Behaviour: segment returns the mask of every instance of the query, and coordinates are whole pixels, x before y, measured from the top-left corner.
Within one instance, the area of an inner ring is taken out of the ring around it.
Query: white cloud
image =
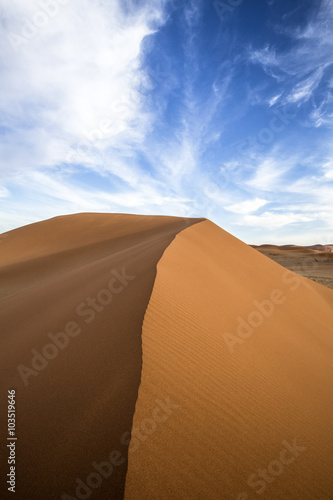
[[[267,44],[263,49],[255,50],[250,51],[249,55],[252,62],[261,64],[265,69],[279,65],[278,62],[274,48],[270,47]]]
[[[247,215],[245,214],[250,214],[257,211],[260,208],[267,204],[267,200],[262,199],[258,198],[253,198],[255,199],[246,200],[232,205],[226,206],[224,208],[229,211],[238,214]]]
[[[91,156],[87,136],[99,137],[98,148],[102,151],[111,147],[126,148],[143,140],[149,116],[143,107],[143,99],[139,89],[146,77],[140,65],[140,52],[143,39],[152,33],[157,25],[162,22],[163,3],[157,0],[126,13],[121,1],[70,0],[64,5],[57,4],[59,8],[54,16],[45,15],[47,20],[45,26],[37,29],[35,24],[44,12],[33,0],[3,0],[0,16],[3,28],[0,37],[0,54],[2,69],[0,104],[1,125],[6,128],[6,144],[0,144],[0,154],[7,162],[0,164],[0,172],[5,175],[16,170],[58,165],[68,160],[71,151],[73,160],[88,165],[95,162],[95,157]],[[19,35],[24,42],[14,44],[13,35]],[[26,36],[29,28],[32,34],[29,40]]]
[[[272,97],[269,101],[269,106],[271,107],[275,104],[277,103],[280,98],[282,94],[281,93],[277,95]]]
[[[324,175],[325,179],[332,181],[333,181],[333,159],[331,159],[323,165]]]
[[[260,215],[246,215],[241,219],[237,223],[237,225],[242,225],[255,227],[260,228],[273,228],[280,228],[288,225],[297,223],[302,222],[309,222],[317,219],[317,217],[313,215],[305,215],[301,213],[297,213],[289,212],[278,213],[267,211]]]
[[[312,17],[304,28],[286,28],[282,25],[276,26],[276,30],[282,33],[290,38],[289,49],[279,51],[277,47],[266,45],[260,49],[253,50],[251,47],[248,52],[248,59],[255,64],[260,64],[265,72],[283,86],[282,95],[274,96],[269,102],[270,107],[278,102],[282,104],[295,104],[300,105],[308,102],[315,94],[324,78],[326,71],[333,63],[333,4],[331,0],[322,0],[316,9],[312,10]],[[323,101],[319,104],[313,104],[315,109],[312,117],[316,127],[325,122]],[[326,104],[330,94],[326,91],[326,96],[321,98]],[[327,122],[332,123],[332,114]],[[325,86],[329,88],[329,82],[325,82]]]
[[[2,186],[0,186],[0,198],[4,198],[8,197],[10,193],[9,194],[9,190],[6,187]]]
[[[0,196],[6,203],[6,215],[2,211],[3,229],[61,214],[83,211],[134,212],[209,217],[230,230],[238,224],[246,228],[259,228],[264,235],[269,227],[289,227],[291,223],[317,221],[331,228],[332,166],[326,147],[321,148],[322,154],[306,159],[307,152],[283,146],[283,133],[274,136],[274,144],[234,157],[227,152],[227,142],[237,121],[247,117],[246,106],[238,110],[232,83],[238,72],[241,56],[220,58],[222,62],[210,74],[199,37],[202,1],[191,0],[177,9],[182,23],[181,41],[175,53],[160,46],[152,35],[166,20],[164,0],[145,2],[110,0],[51,0],[49,4],[58,5],[58,11],[48,16],[45,26],[35,29],[32,24],[40,16],[42,0],[1,0],[0,67],[2,74],[0,101],[0,158],[0,174],[5,180]],[[274,107],[287,102],[299,105],[312,103],[311,125],[320,126],[330,124],[331,93],[324,91],[318,100],[309,101],[317,89],[322,87],[332,55],[333,38],[325,28],[321,14],[304,30],[294,33],[291,48],[282,53],[270,45],[252,52],[249,57],[275,79],[267,97],[267,84],[253,85],[251,103]],[[222,42],[231,55],[233,42],[227,32]],[[30,39],[8,38],[9,34],[26,35],[30,24]],[[298,124],[295,118],[286,132],[291,132]],[[144,58],[148,45],[153,57]],[[154,72],[155,57],[161,69]],[[180,69],[177,65],[180,60],[186,64]],[[326,84],[332,87],[332,79]]]
[[[291,158],[287,160],[278,157],[277,152],[273,152],[271,156],[263,159],[256,168],[254,174],[250,180],[246,181],[246,185],[257,190],[276,192],[283,180],[283,176],[294,166],[294,160]]]
[[[311,74],[311,76],[304,80],[298,83],[293,89],[291,93],[287,96],[286,101],[292,103],[303,102],[307,102],[312,96],[314,91],[318,86],[322,78],[327,65],[323,65]]]

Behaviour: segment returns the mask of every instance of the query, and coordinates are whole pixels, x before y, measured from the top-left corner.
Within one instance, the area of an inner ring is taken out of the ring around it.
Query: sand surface
[[[333,292],[286,270],[206,220],[179,233],[159,262],[156,281],[143,324],[143,365],[141,382],[134,417],[125,494],[125,500],[148,499],[209,499],[242,500],[258,498],[273,500],[328,500],[333,498],[333,396]],[[167,419],[163,421],[158,409],[161,400],[169,403]],[[237,333],[238,318],[256,325],[252,330],[244,327]],[[260,317],[254,302],[262,303],[269,315]]]
[[[273,500],[333,500],[333,291],[289,271],[211,223],[200,219],[102,214],[78,214],[31,225],[3,234],[0,242],[1,406],[5,408],[7,390],[15,388],[17,405],[17,494],[12,495],[1,482],[0,497],[27,500],[119,499],[136,500],[248,500],[258,498]],[[1,428],[6,430],[6,412],[2,412]],[[5,449],[6,432],[1,433],[1,447]]]
[[[332,245],[317,245],[306,247],[286,245],[282,246],[268,245],[263,245],[259,246],[252,246],[257,250],[264,255],[290,270],[333,290],[333,260]]]
[[[17,492],[15,498],[26,500],[60,499],[64,493],[75,499],[76,478],[83,480],[96,471],[92,464],[108,461],[111,451],[116,450],[112,458],[115,466],[111,476],[103,480],[101,485],[90,491],[91,498],[108,499],[122,499],[127,465],[128,441],[141,373],[141,330],[144,313],[152,290],[156,272],[156,265],[166,247],[178,232],[196,221],[182,218],[92,214],[81,214],[56,218],[9,232],[0,244],[0,294],[1,336],[0,340],[1,372],[1,408],[6,407],[7,389],[16,389],[17,411]],[[53,359],[35,360],[35,370],[32,365],[36,350],[40,355],[47,344],[53,343],[48,335],[50,331],[54,335],[61,332],[59,343],[64,348],[46,347],[46,355]],[[2,449],[5,449],[6,430],[5,411],[2,415]],[[15,495],[6,491],[6,485],[2,481],[0,498],[10,498]],[[23,371],[23,377],[18,371],[19,364],[28,367],[32,372]],[[88,297],[96,299],[95,308],[87,304]],[[84,498],[90,492],[83,487],[78,493]],[[63,334],[67,330],[67,344]],[[1,470],[7,470],[7,463]]]

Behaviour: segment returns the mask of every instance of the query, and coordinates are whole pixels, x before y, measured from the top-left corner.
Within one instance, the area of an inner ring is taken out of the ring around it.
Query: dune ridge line
[[[186,218],[113,214],[78,214],[55,218],[10,231],[0,245],[0,312],[2,323],[2,334],[0,338],[1,360],[1,398],[6,398],[8,388],[16,390],[17,417],[19,441],[19,454],[16,498],[52,499],[67,498],[123,498],[129,436],[141,374],[142,354],[141,344],[142,322],[156,274],[156,265],[164,249],[179,231],[199,220]],[[6,485],[2,483],[1,496],[7,497]],[[167,406],[167,399],[160,398],[160,403]],[[163,410],[154,412],[162,419]]]
[[[179,233],[165,251],[157,266],[157,276],[144,319],[142,338],[143,360],[141,382],[133,420],[133,435],[137,441],[143,438],[138,449],[132,452],[130,444],[125,499],[220,499],[249,500],[264,492],[266,499],[289,498],[307,500],[330,498],[333,485],[332,463],[333,435],[331,428],[333,377],[333,292],[283,268],[208,221],[204,221]],[[242,317],[254,321],[255,302],[262,304],[277,289],[284,295],[272,295],[281,303],[263,320],[250,335],[244,335],[232,354],[223,336],[227,333],[237,336],[237,318]],[[142,433],[142,423],[150,416],[157,397],[167,397],[176,408],[166,421],[155,426],[147,421],[146,432]]]

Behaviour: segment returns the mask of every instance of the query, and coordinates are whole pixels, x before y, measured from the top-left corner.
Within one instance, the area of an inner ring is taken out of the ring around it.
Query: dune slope
[[[260,497],[270,500],[332,500],[333,482],[333,292],[281,267],[208,221],[204,221],[181,232],[167,249],[158,264],[156,281],[144,319],[142,336],[143,358],[142,376],[134,416],[125,491],[125,500],[175,500],[194,499],[245,500]]]
[[[16,498],[40,500],[65,498],[122,498],[127,467],[127,453],[133,415],[141,373],[141,330],[144,314],[154,282],[157,262],[176,234],[199,220],[182,218],[100,214],[81,214],[57,218],[24,227],[7,233],[0,244],[1,386],[2,408],[7,408],[6,391],[15,388],[17,405],[17,483]],[[1,498],[12,498],[3,480],[0,494]],[[2,432],[2,449],[6,449],[6,434]],[[2,429],[6,429],[5,412],[2,412]],[[3,456],[6,461],[2,470],[7,471],[7,457]]]

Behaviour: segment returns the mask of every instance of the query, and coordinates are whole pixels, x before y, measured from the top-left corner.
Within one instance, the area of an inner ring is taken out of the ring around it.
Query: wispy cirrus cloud
[[[268,191],[275,192],[279,191],[286,181],[288,172],[295,166],[295,158],[284,158],[280,151],[276,150],[271,152],[270,156],[263,157],[257,156],[257,163],[254,167],[254,174],[246,181],[246,185],[249,187],[259,191]]]
[[[313,103],[314,108],[323,112],[323,108],[329,104],[331,92],[330,78],[324,78],[333,73],[333,5],[331,0],[322,0],[311,18],[303,27],[289,28],[282,25],[276,25],[277,31],[290,38],[290,48],[282,50],[273,45],[266,44],[263,48],[249,51],[248,56],[251,63],[260,65],[267,74],[275,78],[280,83],[282,91],[279,95],[273,96],[270,101],[270,105],[277,104],[296,103],[300,105],[306,103],[313,98],[317,98],[321,104]],[[318,117],[314,112],[313,117],[319,127],[323,122],[318,121]]]
[[[271,228],[279,228],[279,239],[290,235],[301,238],[332,227],[329,208],[332,190],[331,145],[333,71],[332,1],[320,0],[316,8],[304,7],[300,0],[295,0],[296,5],[278,6],[279,2],[251,4],[242,1],[227,23],[221,23],[211,2],[189,0],[179,3],[169,0],[153,0],[149,2],[113,0],[52,0],[59,10],[47,18],[47,23],[22,40],[18,37],[40,16],[41,2],[13,0],[3,0],[0,9],[0,67],[2,86],[0,97],[0,175],[3,181],[0,197],[4,207],[0,212],[3,230],[54,215],[83,211],[150,213],[208,217],[248,242],[262,242],[269,233],[271,240],[278,237]],[[244,29],[244,21],[255,14],[263,20],[256,27]],[[282,18],[280,9],[287,11]]]
[[[69,161],[87,165],[95,162],[95,157],[90,156],[89,139],[103,129],[102,137],[97,147],[103,151],[110,147],[125,148],[142,141],[148,120],[140,91],[145,76],[140,65],[140,52],[143,39],[152,33],[163,20],[163,3],[157,0],[146,6],[125,9],[121,2],[105,2],[82,0],[71,0],[64,5],[60,5],[55,15],[49,18],[46,25],[29,38],[25,36],[27,29],[34,29],[39,12],[43,15],[43,10],[34,1],[4,0],[1,7],[2,26],[0,50],[2,91],[0,97],[1,125],[6,131],[5,141],[1,142],[0,153],[7,160],[0,165],[1,172],[6,174],[18,170],[59,165]],[[25,41],[15,44],[15,35]]]
[[[316,70],[307,78],[296,84],[290,93],[286,97],[286,101],[288,102],[301,104],[302,102],[306,102],[310,99],[320,83],[323,77],[324,72],[328,64],[325,64]]]
[[[274,155],[267,157],[255,170],[254,176],[246,183],[247,193],[253,196],[247,207],[247,202],[239,204],[241,217],[236,221],[236,225],[252,227],[256,229],[266,227],[271,239],[278,243],[282,243],[284,239],[273,232],[278,229],[288,235],[288,228],[294,228],[294,233],[290,232],[290,237],[299,243],[304,243],[308,234],[312,234],[312,239],[318,233],[318,240],[324,237],[325,232],[329,232],[332,224],[331,207],[331,202],[333,190],[333,180],[332,157],[320,151],[313,153],[310,157],[305,151],[283,160],[280,151],[275,151]],[[266,199],[261,200],[254,197],[263,192],[265,193]],[[237,214],[237,204],[231,207]],[[311,243],[311,237],[308,237],[307,243]],[[241,209],[246,206],[246,211]],[[257,211],[251,210],[257,207]],[[315,163],[316,169],[312,168]]]

